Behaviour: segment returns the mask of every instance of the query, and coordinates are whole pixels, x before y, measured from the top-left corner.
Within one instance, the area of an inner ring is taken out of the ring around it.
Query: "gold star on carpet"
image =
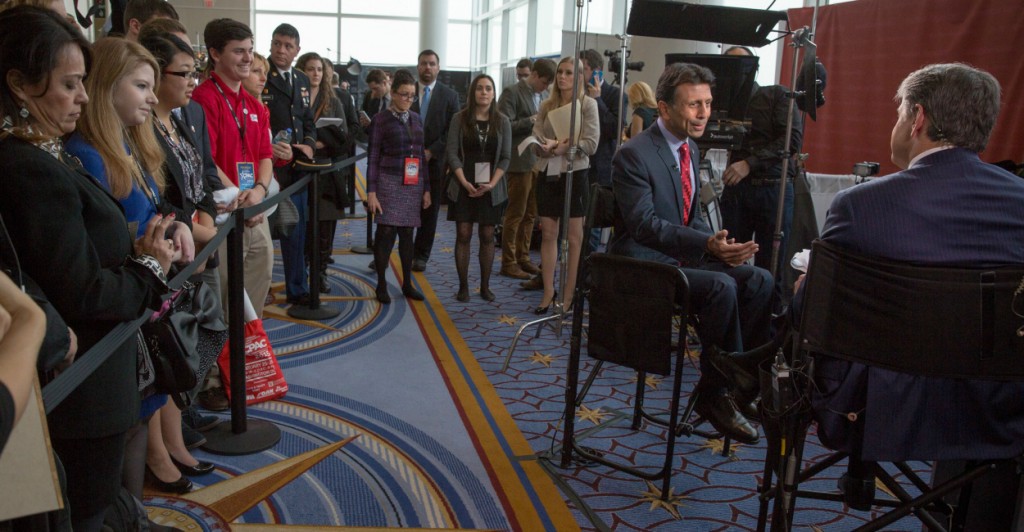
[[[444,247],[440,248],[440,251],[444,253],[451,253],[453,252],[453,248],[449,247]]]
[[[345,233],[341,233],[341,236],[345,238],[349,238],[352,237],[353,233],[349,232],[343,232]]]
[[[650,502],[651,504],[649,511],[653,511],[661,507],[676,519],[680,520],[681,516],[677,508],[683,505],[681,501],[686,497],[674,494],[674,487],[670,487],[666,499],[668,500],[662,500],[662,491],[649,481],[646,481],[648,490],[643,492],[640,498],[641,502]]]
[[[534,363],[542,364],[546,367],[550,367],[554,359],[553,355],[547,354],[543,354],[537,351],[535,351],[529,360]]]
[[[891,499],[896,500],[897,496],[882,482],[881,478],[876,477],[875,482],[877,488],[881,491],[887,494]]]
[[[700,446],[709,450],[711,454],[721,454],[724,449],[724,439],[708,439]],[[736,459],[736,450],[742,445],[732,441],[728,454],[731,458]]]
[[[498,319],[499,323],[508,325],[515,326],[519,320],[513,316],[502,314]]]
[[[645,384],[648,388],[657,390],[664,378],[654,375],[648,374],[645,378]],[[629,380],[629,382],[634,383],[638,381],[638,375],[634,374]]]
[[[576,416],[581,421],[590,421],[596,425],[600,424],[605,418],[612,414],[604,412],[600,409],[602,408],[592,409],[582,404],[576,412]]]

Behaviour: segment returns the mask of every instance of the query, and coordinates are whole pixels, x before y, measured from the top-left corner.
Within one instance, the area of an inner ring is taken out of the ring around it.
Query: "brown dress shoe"
[[[518,265],[512,265],[507,267],[503,266],[500,271],[500,275],[512,278],[517,279],[523,280],[530,279],[530,274],[521,269]]]
[[[528,261],[523,263],[519,263],[520,269],[528,274],[535,275],[540,273],[540,268],[531,262]]]
[[[526,290],[543,290],[543,281],[541,275],[537,275],[527,281],[520,283],[521,287]]]

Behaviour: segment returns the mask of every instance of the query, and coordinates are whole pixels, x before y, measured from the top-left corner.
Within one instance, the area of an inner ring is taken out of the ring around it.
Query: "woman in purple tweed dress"
[[[367,168],[368,209],[375,215],[377,223],[374,246],[374,255],[378,279],[375,296],[383,304],[390,303],[385,277],[390,256],[397,236],[399,240],[399,252],[403,273],[402,293],[409,299],[424,300],[423,294],[411,286],[413,251],[413,229],[420,226],[420,211],[430,206],[429,181],[423,147],[423,127],[421,119],[417,113],[409,111],[417,92],[414,78],[407,70],[397,70],[391,88],[391,103],[388,109],[375,115],[370,126],[369,153]]]

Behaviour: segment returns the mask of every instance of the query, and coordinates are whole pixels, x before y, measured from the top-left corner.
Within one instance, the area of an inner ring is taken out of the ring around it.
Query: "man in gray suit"
[[[518,144],[531,135],[542,95],[554,78],[555,66],[553,61],[546,59],[537,59],[528,77],[504,89],[498,103],[500,111],[510,119],[512,128],[512,159],[505,177],[508,190],[509,201],[504,216],[502,231],[502,263],[500,274],[517,279],[529,279],[531,274],[539,274],[539,268],[531,262],[529,254],[532,232],[536,217],[536,203],[533,191],[535,176],[533,170],[535,156],[531,148],[520,154],[517,148]]]
[[[678,63],[668,66],[660,77],[656,92],[659,118],[655,124],[623,145],[613,159],[612,180],[616,204],[621,212],[610,247],[611,253],[680,265],[689,280],[691,311],[700,318],[698,333],[703,347],[730,350],[730,346],[757,346],[769,338],[772,277],[766,270],[745,264],[758,250],[756,242],[736,243],[724,229],[713,234],[698,206],[700,181],[698,172],[699,152],[694,139],[703,135],[710,114],[713,74],[706,68],[691,64]],[[722,433],[740,442],[753,443],[758,440],[758,433],[739,410],[728,392],[729,381],[702,357],[697,412]]]

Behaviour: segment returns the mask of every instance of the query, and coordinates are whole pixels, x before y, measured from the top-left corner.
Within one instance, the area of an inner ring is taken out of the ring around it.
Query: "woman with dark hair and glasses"
[[[389,258],[397,236],[399,240],[399,252],[403,273],[402,293],[409,299],[424,300],[423,294],[412,287],[413,229],[420,226],[420,211],[430,206],[430,195],[423,141],[423,124],[419,114],[409,111],[417,94],[415,78],[407,70],[400,70],[395,73],[389,109],[377,114],[372,120],[367,169],[367,209],[374,214],[377,225],[374,246],[374,259],[378,278],[376,292],[377,300],[384,304],[391,303],[385,279]]]
[[[55,308],[77,334],[81,353],[92,356],[88,351],[120,323],[137,319],[148,309],[160,308],[175,245],[165,235],[173,220],[158,215],[142,225],[141,237],[130,233],[120,206],[106,190],[63,149],[62,137],[74,131],[88,97],[83,81],[90,72],[91,49],[79,30],[52,11],[24,6],[0,12],[0,115],[3,119],[0,149],[0,208],[23,271],[37,282]],[[109,357],[47,416],[51,440],[65,468],[72,525],[76,531],[99,531],[107,507],[114,502],[120,487],[125,434],[138,420],[137,339],[132,337],[110,348]]]
[[[473,224],[478,223],[480,280],[480,296],[488,302],[496,298],[488,287],[495,253],[494,226],[501,223],[508,195],[503,177],[510,163],[511,155],[511,124],[508,118],[498,112],[495,102],[495,86],[492,78],[484,73],[473,79],[466,107],[451,119],[447,141],[447,162],[458,185],[456,197],[449,197],[448,220],[457,222],[457,237],[455,251],[455,260],[459,283],[456,299],[461,302],[469,301],[468,282],[468,267]]]

